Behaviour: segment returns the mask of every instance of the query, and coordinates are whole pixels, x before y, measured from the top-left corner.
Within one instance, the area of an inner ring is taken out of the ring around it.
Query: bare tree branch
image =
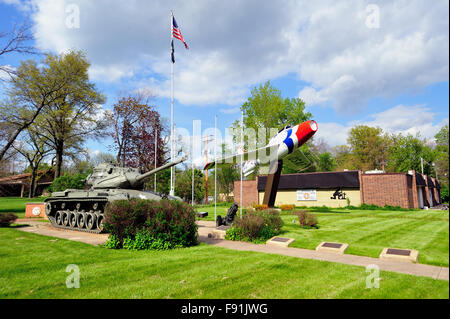
[[[40,54],[40,52],[32,45],[30,43],[33,39],[31,32],[31,23],[26,22],[19,26],[16,23],[13,28],[10,32],[0,32],[0,57],[10,53],[31,54]],[[12,78],[16,74],[14,69],[7,65],[0,65],[0,72],[6,73],[8,75]],[[5,81],[5,80],[0,77],[0,81]]]

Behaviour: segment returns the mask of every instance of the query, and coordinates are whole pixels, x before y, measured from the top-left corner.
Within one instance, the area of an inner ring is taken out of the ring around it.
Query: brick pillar
[[[412,195],[413,203],[412,208],[419,208],[419,203],[417,189],[416,178],[416,174],[415,170],[412,170]]]
[[[360,185],[360,200],[361,206],[364,202],[365,204],[364,199],[364,195],[363,180],[362,175],[363,173],[360,169],[358,172],[358,177]]]
[[[243,201],[242,207],[246,207],[250,206],[254,203],[258,203],[258,198],[257,181],[255,180],[252,180],[248,181],[243,181],[242,187],[243,195],[242,197]],[[233,189],[234,201],[240,206],[241,206],[240,199],[240,180],[234,182],[234,191]]]

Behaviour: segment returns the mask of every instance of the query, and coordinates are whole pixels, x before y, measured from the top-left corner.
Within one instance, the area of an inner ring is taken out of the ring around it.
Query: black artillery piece
[[[216,226],[218,227],[223,225],[226,226],[231,226],[231,225],[233,222],[237,212],[238,208],[238,206],[236,202],[235,201],[229,209],[226,216],[223,219],[221,215],[218,215],[216,221]]]

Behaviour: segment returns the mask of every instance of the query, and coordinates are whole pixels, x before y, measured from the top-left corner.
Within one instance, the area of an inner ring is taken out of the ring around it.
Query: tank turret
[[[86,184],[90,186],[94,189],[108,189],[112,188],[129,189],[140,189],[145,179],[150,176],[160,171],[177,164],[183,162],[186,158],[179,158],[174,161],[152,170],[141,175],[138,169],[129,167],[123,167],[113,164],[103,163],[94,168],[93,172],[86,178]]]

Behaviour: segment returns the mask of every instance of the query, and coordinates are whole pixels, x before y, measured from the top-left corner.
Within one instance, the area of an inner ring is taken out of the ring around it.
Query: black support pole
[[[269,169],[269,173],[266,184],[264,196],[263,203],[269,207],[273,208],[274,206],[278,188],[283,163],[282,159],[271,163]]]

